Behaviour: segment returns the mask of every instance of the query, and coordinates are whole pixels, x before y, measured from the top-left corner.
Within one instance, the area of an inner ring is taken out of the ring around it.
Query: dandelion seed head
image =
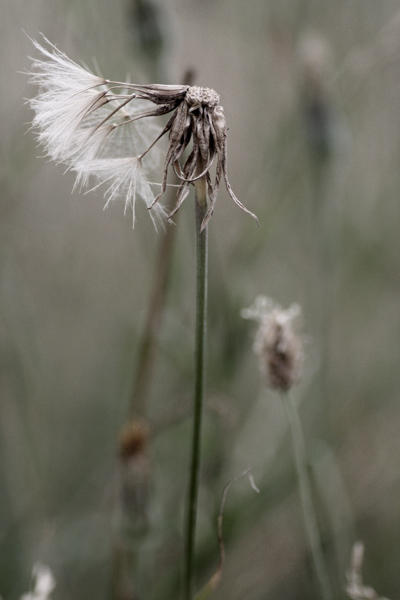
[[[298,324],[301,314],[300,305],[294,304],[285,310],[265,296],[259,296],[250,307],[242,310],[241,314],[244,318],[257,321],[259,325],[256,335],[253,348],[255,353],[259,358],[260,368],[265,378],[266,385],[272,388],[284,390],[288,389],[301,379],[303,360],[303,343],[297,331]]]
[[[166,190],[169,168],[173,169],[180,180],[174,209],[166,218],[172,218],[188,195],[192,184],[200,177],[205,177],[210,204],[201,226],[203,230],[212,215],[222,177],[230,196],[239,207],[257,220],[254,214],[247,210],[234,194],[227,175],[226,122],[219,95],[213,89],[194,86],[158,85],[143,85],[117,82],[97,76],[75,63],[45,38],[45,47],[34,41],[34,45],[43,58],[32,60],[31,82],[39,87],[39,93],[29,103],[35,114],[32,124],[37,133],[39,143],[44,146],[49,157],[66,165],[77,174],[75,187],[96,189],[104,183],[106,206],[121,196],[125,201],[125,209],[132,207],[134,223],[136,198],[140,196],[159,218],[166,215],[160,203]],[[169,144],[165,154],[163,176],[159,192],[155,197],[150,182],[150,176],[159,164],[161,156],[159,141],[168,133]],[[182,156],[190,143],[192,148],[185,162],[181,165]],[[160,125],[158,117],[172,113],[164,126]],[[214,182],[209,172],[215,159],[216,165]]]

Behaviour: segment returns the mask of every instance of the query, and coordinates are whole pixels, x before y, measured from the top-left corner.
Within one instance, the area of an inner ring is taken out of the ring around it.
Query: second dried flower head
[[[36,114],[32,126],[38,130],[39,142],[43,144],[51,158],[66,165],[77,172],[77,185],[86,185],[92,176],[99,184],[106,183],[107,204],[118,197],[124,197],[126,206],[131,205],[135,216],[135,203],[137,194],[144,199],[148,208],[153,208],[160,216],[164,212],[159,202],[166,189],[168,172],[171,165],[180,181],[174,210],[167,217],[172,217],[188,195],[192,183],[201,177],[205,176],[209,198],[209,207],[202,223],[203,230],[212,215],[222,177],[230,196],[239,207],[256,218],[236,197],[230,185],[227,174],[226,123],[223,109],[219,104],[219,95],[212,89],[177,85],[141,85],[117,82],[94,75],[71,60],[45,38],[47,48],[34,41],[35,48],[47,59],[32,59],[31,82],[39,86],[39,94],[29,102]],[[154,196],[149,178],[154,163],[147,154],[155,155],[154,145],[168,132],[169,138],[160,193]],[[154,118],[172,113],[163,128],[154,122]],[[182,165],[183,154],[190,142],[191,150]],[[214,180],[209,172],[215,160],[216,164]]]
[[[259,324],[254,343],[254,350],[260,361],[260,367],[265,377],[266,386],[285,392],[301,379],[304,355],[302,340],[297,330],[301,314],[300,305],[294,304],[285,310],[268,297],[258,296],[253,304],[249,308],[243,309],[241,313],[244,318],[256,320]]]

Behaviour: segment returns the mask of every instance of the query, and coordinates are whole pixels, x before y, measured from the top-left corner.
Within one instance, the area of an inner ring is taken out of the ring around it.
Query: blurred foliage
[[[0,95],[0,398],[0,592],[5,600],[13,600],[28,589],[33,563],[49,564],[58,582],[53,599],[111,598],[111,582],[119,539],[119,481],[118,438],[130,411],[137,364],[162,232],[156,233],[143,207],[135,231],[118,204],[103,213],[101,194],[71,195],[73,176],[43,159],[27,126],[32,117],[23,99],[34,94],[23,74],[33,50],[21,27],[34,38],[41,31],[77,62],[98,66],[106,77],[147,83],[157,78],[179,84],[187,68],[196,70],[196,84],[213,87],[220,93],[228,124],[228,171],[235,194],[260,218],[260,229],[222,191],[209,227],[210,244],[207,403],[199,540],[199,588],[215,570],[217,563],[216,521],[224,484],[251,465],[260,496],[241,481],[231,487],[225,510],[224,528],[227,558],[217,598],[233,600],[315,598],[285,417],[278,397],[264,389],[252,351],[252,327],[239,314],[261,292],[283,304],[301,303],[308,340],[305,378],[296,391],[308,445],[309,463],[326,557],[336,598],[344,598],[345,573],[355,538],[366,544],[365,579],[383,595],[393,599],[400,589],[399,434],[399,303],[400,79],[398,2],[358,0],[349,3],[303,0],[223,0],[157,1],[41,0],[3,0],[0,28],[2,84]],[[155,356],[147,406],[139,409],[150,425],[148,524],[136,539],[127,533],[138,600],[179,598],[183,499],[186,491],[191,408],[194,307],[194,217],[190,199],[179,212],[168,291]]]

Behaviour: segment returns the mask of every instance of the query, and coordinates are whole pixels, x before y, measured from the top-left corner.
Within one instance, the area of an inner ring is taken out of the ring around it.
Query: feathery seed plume
[[[77,64],[44,38],[46,47],[33,40],[35,47],[45,59],[32,59],[31,83],[39,86],[38,95],[28,102],[36,114],[32,125],[38,132],[39,143],[43,144],[51,158],[66,165],[77,173],[76,186],[86,186],[91,177],[98,182],[92,190],[105,183],[107,205],[119,197],[125,198],[125,208],[132,206],[134,221],[136,196],[142,196],[148,208],[153,208],[158,216],[165,214],[160,201],[166,189],[169,166],[173,169],[180,180],[174,209],[166,218],[172,218],[189,194],[191,184],[201,177],[206,176],[209,206],[201,226],[203,230],[213,213],[221,179],[223,177],[229,195],[239,207],[257,220],[254,214],[247,210],[234,194],[227,176],[226,124],[223,108],[219,104],[219,96],[213,89],[183,85],[140,85],[113,81],[93,74]],[[159,155],[154,146],[167,132],[169,137],[160,192],[155,197],[148,179]],[[173,113],[162,128],[153,118]],[[183,165],[180,161],[190,142],[192,147]],[[215,160],[216,164],[214,181],[209,172]]]
[[[283,309],[271,299],[264,296],[258,296],[250,307],[242,310],[241,314],[243,318],[255,320],[259,325],[254,344],[254,351],[260,359],[260,368],[265,376],[267,387],[283,390],[287,390],[300,380],[302,371],[303,357],[303,343],[295,329],[301,313],[299,305],[293,303],[287,311]]]
[[[50,600],[50,597],[56,585],[56,583],[50,568],[44,565],[38,564],[33,567],[34,586],[32,591],[22,596],[20,600]]]

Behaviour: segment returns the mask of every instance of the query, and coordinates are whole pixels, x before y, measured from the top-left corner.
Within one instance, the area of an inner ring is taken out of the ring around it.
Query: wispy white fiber
[[[37,564],[33,569],[34,585],[32,591],[22,596],[20,600],[51,600],[51,595],[56,585],[54,577],[50,568],[44,565]]]
[[[28,103],[36,113],[31,126],[37,131],[38,142],[47,150],[47,155],[56,161],[65,164],[77,174],[76,186],[94,189],[105,183],[106,205],[123,197],[126,209],[131,206],[134,222],[136,197],[142,197],[148,208],[153,204],[154,194],[148,182],[150,175],[161,159],[158,149],[154,147],[141,160],[141,156],[151,145],[161,132],[161,128],[152,117],[134,119],[155,108],[151,102],[136,97],[128,84],[110,81],[94,74],[72,61],[45,38],[45,47],[33,40],[34,45],[44,58],[33,58],[30,82],[39,86],[39,93]],[[164,208],[157,202],[153,208],[156,216],[164,216]]]

